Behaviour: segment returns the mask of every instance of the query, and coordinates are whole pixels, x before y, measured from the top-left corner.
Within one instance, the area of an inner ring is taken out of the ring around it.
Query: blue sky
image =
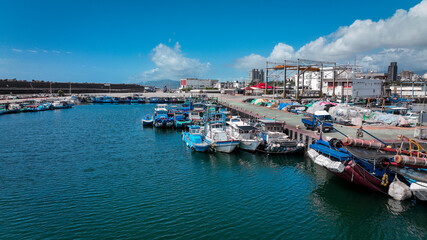
[[[249,69],[264,66],[266,60],[278,61],[300,57],[317,60],[330,60],[343,63],[355,58],[367,70],[383,71],[391,61],[398,61],[400,69],[426,70],[427,28],[420,23],[427,22],[427,2],[410,0],[366,1],[218,1],[10,1],[0,0],[0,78],[34,79],[52,81],[96,82],[128,83],[162,79],[178,79],[182,77],[194,77],[230,80],[247,78]]]

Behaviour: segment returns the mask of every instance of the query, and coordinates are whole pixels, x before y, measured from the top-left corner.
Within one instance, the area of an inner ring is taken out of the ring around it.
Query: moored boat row
[[[0,104],[0,115],[5,114],[9,114],[25,112],[34,112],[52,110],[59,109],[72,108],[74,105],[73,99],[62,99],[64,100],[44,101],[39,101],[29,100],[25,102],[19,103],[8,103]]]
[[[188,131],[183,132],[182,137],[187,146],[193,150],[199,152],[213,151],[229,153],[233,152],[237,148],[251,152],[257,152],[271,154],[283,154],[300,152],[304,147],[302,143],[292,140],[284,133],[283,122],[278,122],[270,119],[262,119],[252,123],[243,121],[240,117],[226,117],[227,111],[216,106],[199,103],[194,104],[190,103],[186,103],[181,106],[162,104],[158,104],[154,111],[154,115],[151,119],[149,116],[141,120],[144,127],[153,126],[157,128],[173,127],[178,128],[183,128],[188,127]]]

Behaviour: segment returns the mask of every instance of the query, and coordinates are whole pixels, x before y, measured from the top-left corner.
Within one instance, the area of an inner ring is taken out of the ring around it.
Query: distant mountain
[[[166,80],[153,80],[140,83],[143,85],[152,86],[159,88],[163,88],[165,86],[169,89],[178,89],[180,86],[180,81],[172,80],[164,79]]]

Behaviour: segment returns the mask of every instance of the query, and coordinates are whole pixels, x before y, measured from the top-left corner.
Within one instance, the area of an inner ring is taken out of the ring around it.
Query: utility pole
[[[283,92],[283,98],[286,98],[286,93],[287,77],[286,63],[286,59],[284,62],[284,77]]]
[[[299,70],[300,72],[299,63],[299,59],[297,59],[297,73],[296,88],[296,93],[295,97],[296,95],[296,100],[300,99],[299,98],[299,77],[300,73]]]
[[[347,96],[346,103],[348,103],[349,99],[349,77],[350,71],[348,68],[347,75]]]
[[[266,80],[265,89],[265,93],[267,96],[268,84],[268,60],[266,63]]]
[[[323,88],[322,90],[323,86],[323,62],[321,65],[320,80],[320,90],[319,97],[321,97],[322,99],[323,95]]]
[[[335,91],[336,77],[336,63],[334,64],[333,75],[333,92],[332,97],[335,97]]]
[[[72,94],[71,89],[71,82],[69,82],[69,93],[71,97],[71,92]]]

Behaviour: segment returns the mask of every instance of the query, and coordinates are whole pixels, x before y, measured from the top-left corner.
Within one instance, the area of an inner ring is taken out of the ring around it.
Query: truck
[[[320,130],[322,127],[322,131],[326,133],[326,132],[330,132],[333,128],[332,119],[331,115],[326,111],[317,111],[313,114],[306,114],[307,117],[302,119],[302,122],[307,129],[316,130]]]

